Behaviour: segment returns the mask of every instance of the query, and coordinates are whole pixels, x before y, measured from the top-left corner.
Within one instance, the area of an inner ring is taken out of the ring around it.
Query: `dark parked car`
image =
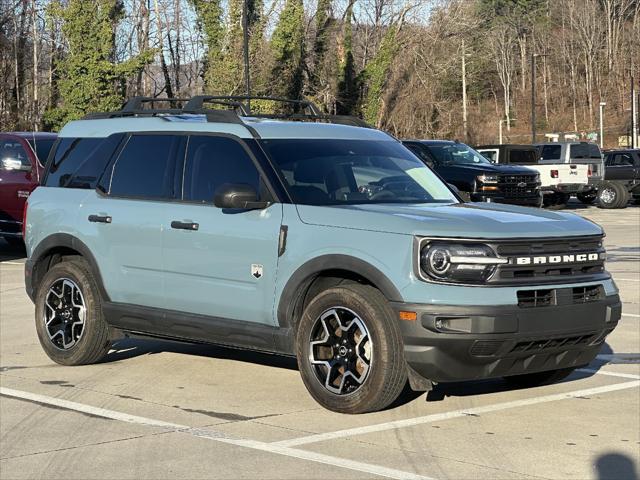
[[[40,182],[44,164],[58,135],[50,133],[39,133],[21,132],[19,133],[0,133],[0,236],[13,245],[20,245],[22,241],[22,226],[24,206],[27,198]]]
[[[476,202],[494,202],[539,207],[542,203],[542,195],[540,189],[540,180],[538,172],[522,166],[493,164],[484,156],[463,143],[439,140],[407,140],[402,142],[414,153],[441,176],[444,180],[458,189],[463,199]]]
[[[598,197],[599,205],[603,208],[625,208],[632,197],[637,204],[640,200],[640,149],[617,149],[605,151],[605,179],[598,187]]]

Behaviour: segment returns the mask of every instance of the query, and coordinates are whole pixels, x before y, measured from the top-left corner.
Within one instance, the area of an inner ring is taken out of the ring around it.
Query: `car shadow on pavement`
[[[151,355],[166,352],[220,359],[226,359],[293,370],[298,370],[296,358],[282,355],[258,352],[256,351],[236,349],[229,347],[205,344],[195,344],[164,340],[134,337],[136,338],[125,338],[114,342],[111,350],[106,357],[102,359],[101,363],[110,363],[122,361],[143,355]]]
[[[598,480],[636,480],[640,479],[634,459],[625,454],[616,452],[612,452],[599,456],[595,462],[595,468]]]

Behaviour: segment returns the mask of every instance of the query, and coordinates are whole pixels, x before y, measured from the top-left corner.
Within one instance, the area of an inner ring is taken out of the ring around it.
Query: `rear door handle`
[[[92,214],[94,215],[89,215],[88,219],[90,222],[101,223],[111,223],[112,221],[112,217],[107,215],[98,215]]]
[[[177,221],[175,220],[171,222],[171,228],[176,229],[190,230],[195,231],[199,229],[199,224],[194,222],[189,222]]]

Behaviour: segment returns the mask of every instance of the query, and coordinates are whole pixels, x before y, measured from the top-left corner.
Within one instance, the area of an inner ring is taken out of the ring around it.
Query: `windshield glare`
[[[299,204],[326,205],[388,203],[456,203],[456,199],[444,183],[428,168],[408,150],[397,141],[315,139],[279,139],[261,141],[286,184],[294,202]]]
[[[443,165],[458,164],[487,164],[491,162],[483,156],[483,155],[464,144],[454,143],[456,144],[429,145],[428,147],[433,156]]]

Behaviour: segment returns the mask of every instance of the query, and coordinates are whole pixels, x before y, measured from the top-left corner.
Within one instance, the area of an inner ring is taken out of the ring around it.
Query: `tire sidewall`
[[[77,365],[87,363],[87,359],[92,353],[92,346],[97,335],[100,335],[99,329],[105,326],[100,324],[102,317],[101,302],[93,281],[89,274],[74,261],[66,261],[54,265],[45,275],[37,291],[35,302],[35,320],[37,333],[42,347],[47,355],[55,362],[64,365]],[[44,320],[45,300],[51,286],[58,280],[64,278],[68,278],[77,284],[82,294],[85,302],[86,314],[84,329],[81,337],[76,344],[67,350],[60,349],[53,345],[48,335]]]
[[[300,372],[305,385],[314,399],[323,406],[332,410],[347,413],[358,413],[379,409],[371,406],[375,403],[375,398],[378,393],[383,391],[385,385],[389,380],[389,363],[403,361],[403,352],[396,351],[398,345],[393,345],[390,339],[397,338],[400,333],[390,331],[394,328],[398,328],[389,317],[389,312],[380,311],[358,293],[348,288],[338,287],[323,292],[313,299],[306,309],[296,331],[296,351]],[[310,347],[309,342],[311,331],[318,317],[333,307],[344,307],[355,312],[368,329],[372,346],[372,355],[370,369],[364,382],[354,393],[338,395],[328,391],[317,377],[309,360]]]

